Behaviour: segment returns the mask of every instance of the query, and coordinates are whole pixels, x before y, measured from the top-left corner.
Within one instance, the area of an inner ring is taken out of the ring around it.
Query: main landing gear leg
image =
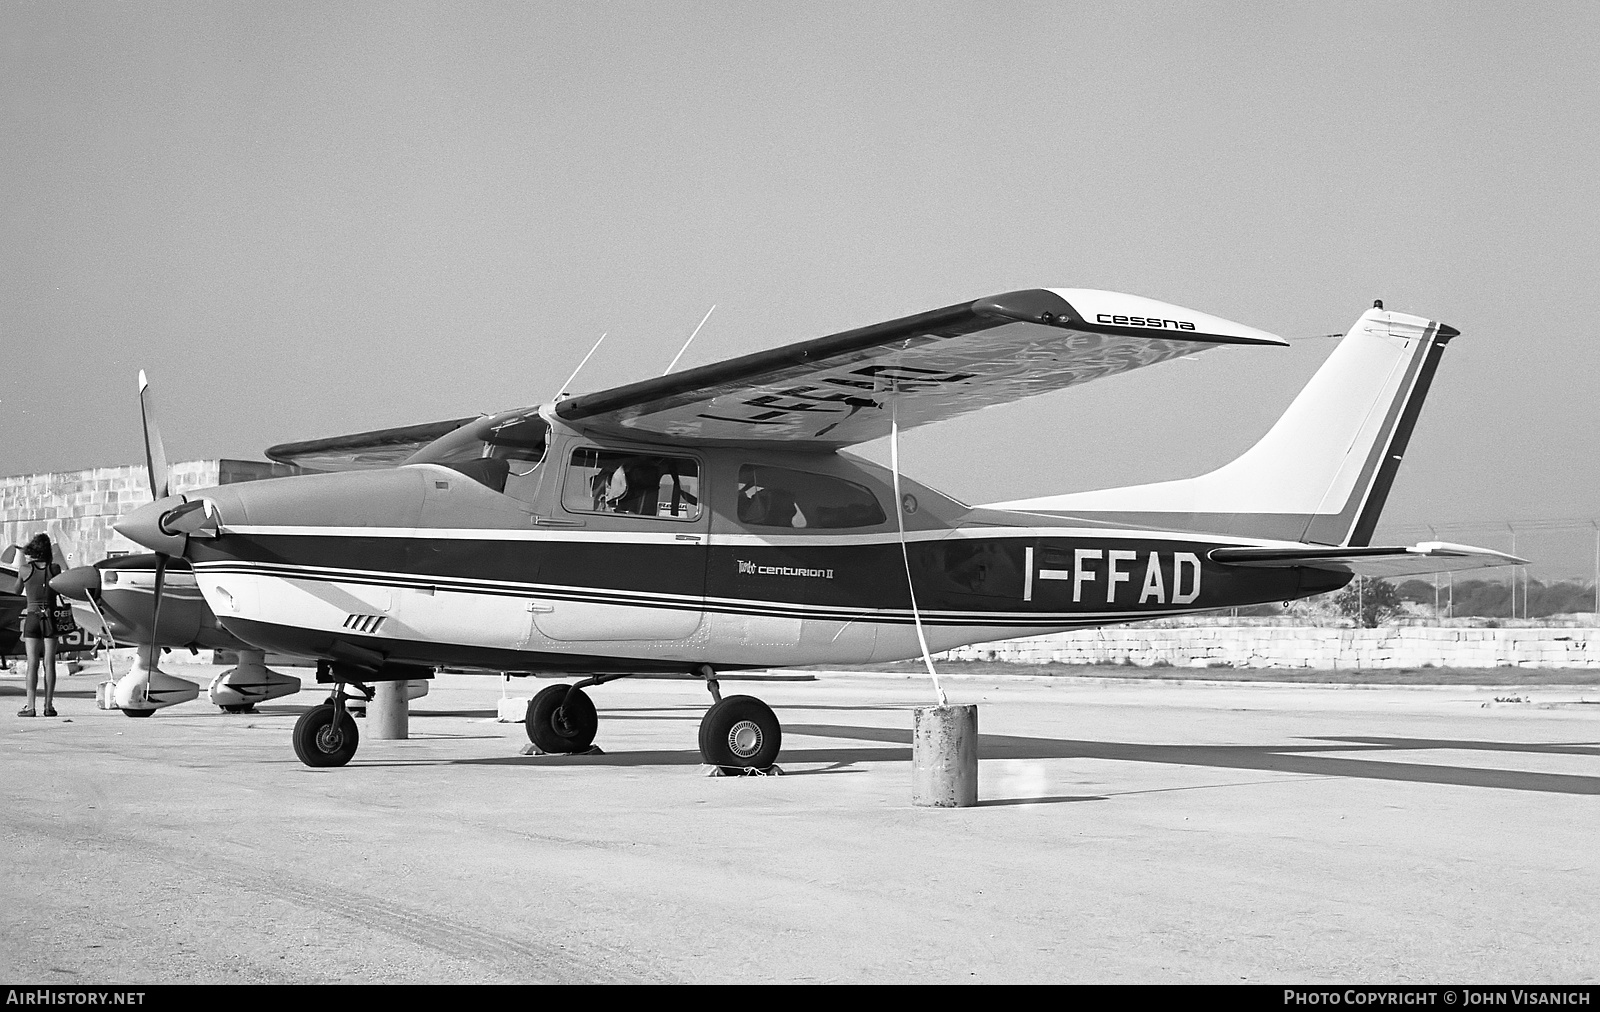
[[[530,702],[525,720],[526,733],[539,754],[601,754],[601,750],[592,744],[599,724],[596,708],[584,688],[627,676],[623,674],[593,675],[571,685],[559,684],[543,688]]]
[[[359,742],[359,734],[355,723],[345,706],[346,696],[344,683],[335,683],[332,695],[327,702],[311,709],[300,717],[293,732],[293,744],[297,756],[305,765],[316,768],[336,767],[346,765],[356,752]]]
[[[700,670],[715,701],[703,718],[699,730],[699,748],[705,763],[714,768],[713,776],[779,775],[783,771],[774,764],[781,748],[781,725],[769,706],[757,698],[746,695],[722,696],[714,668],[704,665]]]

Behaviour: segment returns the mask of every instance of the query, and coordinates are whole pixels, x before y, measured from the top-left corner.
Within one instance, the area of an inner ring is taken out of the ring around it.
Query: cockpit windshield
[[[429,443],[405,460],[403,464],[433,463],[452,468],[497,491],[524,500],[530,500],[537,485],[535,473],[543,459],[547,443],[548,425],[538,414],[537,408],[523,408],[478,419]]]

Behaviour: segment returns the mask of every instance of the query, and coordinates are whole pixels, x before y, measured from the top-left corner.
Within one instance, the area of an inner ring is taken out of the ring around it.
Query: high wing
[[[268,458],[279,463],[299,466],[307,470],[324,472],[375,469],[396,466],[423,446],[475,419],[475,416],[274,445],[264,452]]]
[[[1186,356],[1221,344],[1286,345],[1280,337],[1209,315],[1136,296],[1089,289],[1036,289],[1007,293],[556,402],[553,413],[564,423],[597,434],[648,440],[666,438],[712,445],[784,444],[791,449],[836,449],[889,435],[892,403],[901,428],[908,428]]]
[[[1489,549],[1434,541],[1407,547],[1308,547],[1304,548],[1244,547],[1214,549],[1208,554],[1211,561],[1226,565],[1259,568],[1281,568],[1305,566],[1375,577],[1391,577],[1421,575],[1509,565],[1527,565],[1526,560]]]

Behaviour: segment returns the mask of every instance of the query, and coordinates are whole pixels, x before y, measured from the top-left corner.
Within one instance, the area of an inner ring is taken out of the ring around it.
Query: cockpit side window
[[[567,511],[609,513],[688,520],[698,519],[701,511],[698,461],[690,458],[583,447],[572,452],[564,482],[562,502]]]
[[[498,492],[504,493],[510,474],[510,461],[488,457],[481,457],[474,459],[447,463],[444,465]]]
[[[404,463],[433,463],[449,467],[494,490],[530,502],[538,488],[537,471],[547,448],[548,426],[535,409],[524,409],[479,419],[425,446]]]
[[[537,493],[539,484],[537,472],[547,451],[548,424],[534,412],[502,419],[489,427],[485,457],[490,460],[506,462],[506,479],[501,491],[520,500],[531,502]]]
[[[737,515],[740,522],[751,526],[831,529],[876,526],[887,519],[875,495],[865,486],[837,477],[771,466],[746,464],[739,468],[737,483]]]

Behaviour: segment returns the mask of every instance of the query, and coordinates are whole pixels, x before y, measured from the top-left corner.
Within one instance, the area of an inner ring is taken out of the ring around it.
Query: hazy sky
[[[1346,329],[1372,300],[1458,326],[1390,501],[1387,526],[1600,517],[1600,352],[1594,336],[1600,266],[1600,4],[1280,4],[934,3],[656,4],[4,3],[0,10],[0,475],[140,460],[135,374],[144,367],[156,385],[171,458],[256,457],[272,443],[512,407],[547,399],[602,330],[612,334],[574,387],[584,391],[659,374],[710,304],[719,307],[679,368],[1008,290],[1052,286],[1111,288],[1173,302],[1295,338],[1291,349],[1226,350],[910,433],[902,444],[905,470],[972,502],[1192,475],[1226,461],[1257,439],[1333,347],[1314,336]]]

